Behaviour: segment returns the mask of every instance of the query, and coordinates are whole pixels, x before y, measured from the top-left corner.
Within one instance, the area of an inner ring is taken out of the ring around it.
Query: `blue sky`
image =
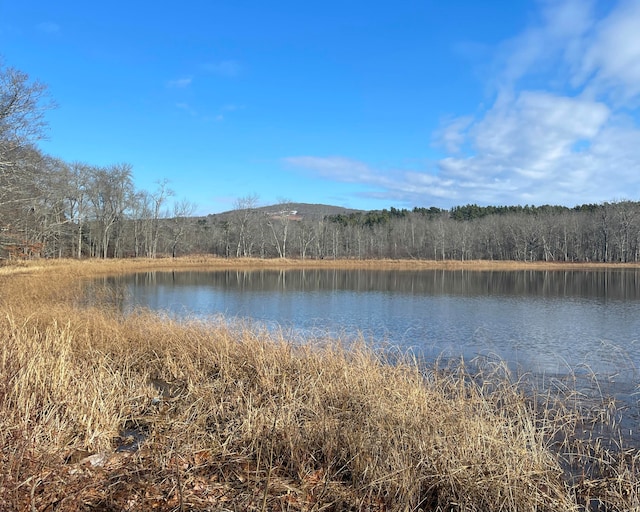
[[[467,205],[576,204],[640,198],[640,2],[634,0],[395,1],[183,1],[179,3],[119,0],[99,3],[72,1],[0,0],[0,53],[6,63],[47,84],[58,108],[48,114],[49,138],[40,145],[46,153],[68,160],[100,165],[131,163],[137,188],[153,191],[158,181],[167,179],[177,199],[189,199],[202,215],[232,209],[238,199],[256,194],[262,206],[285,200],[369,209]]]

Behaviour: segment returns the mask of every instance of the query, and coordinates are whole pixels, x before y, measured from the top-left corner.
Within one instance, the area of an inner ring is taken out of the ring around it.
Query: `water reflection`
[[[156,285],[178,287],[208,286],[233,288],[239,290],[271,292],[304,291],[382,291],[423,294],[437,294],[475,296],[497,295],[504,296],[530,296],[599,298],[603,300],[638,300],[640,296],[640,271],[633,269],[598,271],[531,271],[451,271],[443,270],[419,271],[324,270],[282,270],[199,272],[148,272],[125,277],[108,278],[114,285],[125,282],[140,286]]]
[[[231,318],[249,318],[269,326],[282,326],[294,336],[324,335],[352,337],[360,333],[372,343],[397,345],[426,357],[497,357],[539,374],[596,373],[607,378],[635,382],[640,356],[640,285],[640,271],[631,269],[601,271],[413,271],[319,270],[188,272],[150,272],[107,279],[108,285],[124,293],[113,293],[124,312],[141,305],[178,317],[224,315]]]

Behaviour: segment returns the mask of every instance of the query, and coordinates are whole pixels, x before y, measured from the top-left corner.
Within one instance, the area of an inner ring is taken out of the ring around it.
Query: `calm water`
[[[621,269],[604,271],[513,271],[509,272],[289,270],[285,271],[145,273],[109,279],[109,284],[123,290],[121,307],[126,311],[140,305],[178,317],[206,317],[223,315],[232,319],[249,319],[271,327],[281,327],[297,338],[330,334],[349,339],[360,335],[373,344],[398,346],[429,358],[439,356],[472,358],[479,356],[502,359],[521,369],[539,374],[594,373],[603,378],[636,387],[640,365],[640,270]]]

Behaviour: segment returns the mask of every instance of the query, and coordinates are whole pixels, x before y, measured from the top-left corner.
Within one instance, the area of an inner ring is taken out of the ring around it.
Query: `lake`
[[[640,364],[640,270],[633,269],[574,271],[461,271],[426,270],[416,271],[329,270],[324,269],[199,272],[153,272],[108,278],[109,285],[118,288],[123,310],[128,311],[140,306],[164,312],[176,318],[206,318],[223,316],[231,320],[248,320],[272,328],[281,328],[296,340],[329,335],[348,340],[360,336],[377,347],[397,346],[403,351],[410,350],[421,357],[463,357],[468,360],[479,356],[507,361],[512,367],[542,375],[587,374],[633,387],[637,384]]]

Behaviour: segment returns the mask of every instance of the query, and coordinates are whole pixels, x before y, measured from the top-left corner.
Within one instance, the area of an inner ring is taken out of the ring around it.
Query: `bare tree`
[[[318,234],[315,228],[314,224],[306,221],[301,221],[298,226],[298,229],[296,230],[299,248],[299,252],[301,259],[306,259],[310,248],[312,243],[315,241]]]
[[[190,219],[196,209],[196,204],[184,199],[174,204],[173,211],[173,216],[170,223],[171,239],[171,249],[172,257],[176,257],[178,252],[178,247],[184,236],[187,228],[192,219]]]
[[[30,81],[28,75],[14,68],[5,66],[0,57],[0,234],[5,233],[0,240],[0,246],[8,240],[14,240],[16,226],[21,218],[33,217],[33,215],[23,215],[30,207],[29,203],[37,199],[39,190],[35,181],[42,162],[42,155],[33,144],[44,136],[44,112],[53,105],[48,99],[45,86],[39,82]],[[23,232],[25,244],[28,233]],[[8,238],[6,233],[12,233]]]
[[[41,159],[39,171],[34,177],[38,191],[38,197],[30,201],[30,211],[36,223],[33,228],[33,233],[31,240],[42,244],[41,254],[60,257],[71,255],[71,234],[69,229],[70,221],[67,208],[67,199],[69,186],[68,177],[68,165],[60,159],[48,157]]]
[[[131,215],[132,241],[133,245],[132,252],[134,257],[138,257],[144,254],[149,256],[151,242],[150,238],[152,230],[151,226],[152,222],[152,212],[150,195],[146,190],[138,191],[132,196],[130,210]]]
[[[0,203],[14,200],[16,192],[22,192],[23,180],[28,180],[29,174],[24,172],[26,167],[17,165],[24,154],[24,150],[31,147],[37,141],[43,138],[46,124],[44,120],[44,112],[54,105],[48,98],[46,86],[39,82],[30,81],[28,75],[12,67],[5,67],[0,59]]]
[[[99,252],[104,259],[108,257],[112,231],[117,222],[122,222],[133,188],[131,168],[130,164],[119,164],[104,168],[96,168],[93,173],[91,185],[91,200],[99,234],[100,245]],[[116,234],[115,245],[119,248],[119,241]]]
[[[280,199],[275,211],[270,213],[269,216],[268,225],[272,233],[275,247],[280,258],[287,258],[287,245],[289,226],[291,220],[295,213],[291,209],[291,201],[284,199]]]
[[[73,252],[76,258],[80,259],[82,257],[83,239],[83,229],[88,216],[90,208],[89,199],[89,192],[91,172],[91,167],[87,164],[79,162],[74,162],[66,166],[66,178],[67,186],[65,199],[67,204],[67,214],[69,222],[75,226],[75,231]]]
[[[147,257],[156,258],[160,228],[160,220],[162,208],[169,196],[174,196],[174,192],[168,186],[169,181],[165,179],[157,182],[158,187],[155,192],[149,195],[151,202],[151,217],[148,228],[148,242]]]
[[[236,248],[236,257],[250,257],[252,254],[252,250],[254,242],[252,234],[257,215],[256,208],[258,205],[258,195],[254,194],[237,199],[234,204],[234,212],[232,218],[232,222],[238,237]]]

